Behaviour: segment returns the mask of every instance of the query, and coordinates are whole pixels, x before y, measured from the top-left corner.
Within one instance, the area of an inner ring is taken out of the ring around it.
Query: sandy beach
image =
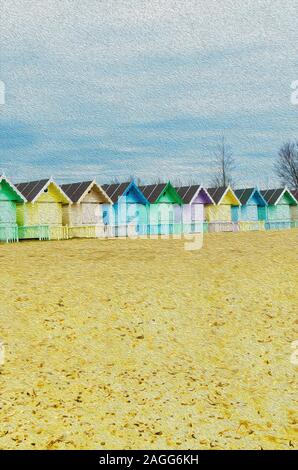
[[[291,363],[291,343],[298,339],[298,287],[297,276],[298,230],[277,232],[211,234],[205,235],[203,249],[196,251],[186,251],[182,240],[78,240],[43,242],[32,241],[0,246],[0,293],[0,339],[5,343],[5,362],[0,368],[0,449],[298,449],[297,367]]]

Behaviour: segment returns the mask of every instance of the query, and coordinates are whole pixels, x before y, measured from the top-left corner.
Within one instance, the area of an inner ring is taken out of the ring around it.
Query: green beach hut
[[[267,210],[267,218],[265,225],[266,229],[273,229],[275,230],[287,228],[291,228],[291,207],[297,205],[297,201],[293,195],[288,189],[287,186],[283,188],[262,190],[261,193],[268,205]]]
[[[2,174],[0,177],[0,241],[9,242],[13,242],[18,241],[18,229],[16,219],[16,203],[25,203],[26,199],[12,183]]]
[[[149,209],[149,215],[148,234],[153,235],[165,235],[182,233],[182,212],[183,200],[177,191],[170,182],[166,183],[162,183],[140,186],[142,192],[150,204]]]

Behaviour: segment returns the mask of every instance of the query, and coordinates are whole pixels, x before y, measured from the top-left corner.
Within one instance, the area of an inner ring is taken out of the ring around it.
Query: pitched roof
[[[41,179],[43,180],[38,180],[29,182],[19,183],[15,185],[16,187],[26,199],[28,202],[32,202],[38,195],[48,183],[51,179]]]
[[[72,201],[73,202],[77,202],[89,187],[91,185],[92,181],[88,181],[84,182],[81,182],[65,184],[62,184],[61,187],[63,190]]]
[[[102,187],[105,192],[109,197],[112,201],[114,203],[116,203],[120,197],[124,195],[125,192],[130,185],[132,183],[128,182],[124,182],[124,183],[103,184]]]
[[[66,195],[70,198],[73,203],[81,202],[87,192],[91,190],[94,186],[100,191],[106,200],[106,202],[112,202],[111,200],[104,190],[93,180],[92,181],[88,181],[80,182],[65,184],[61,185],[62,190],[64,191]]]
[[[226,194],[227,194],[229,191],[233,201],[232,205],[241,205],[241,203],[235,193],[230,186],[226,186],[228,187],[207,188],[207,191],[213,200],[216,205],[220,204]]]
[[[166,188],[168,184],[169,183],[159,183],[157,184],[153,184],[142,186],[140,186],[140,189],[144,195],[150,203],[155,203]]]
[[[190,204],[196,196],[202,192],[207,200],[210,201],[205,203],[209,203],[214,204],[214,202],[212,198],[206,189],[201,186],[203,185],[189,185],[187,186],[175,187],[175,189],[178,193],[182,200],[184,204]]]
[[[175,187],[176,190],[182,199],[185,204],[187,204],[191,203],[192,200],[201,187],[200,185],[191,185],[187,186]]]
[[[50,178],[49,179],[45,179],[28,182],[20,183],[16,184],[15,186],[26,199],[29,202],[34,202],[38,197],[52,182],[55,186],[62,195],[67,202],[71,203],[70,199],[60,187]]]
[[[238,189],[234,190],[235,193],[240,202],[244,205],[247,204],[247,203],[254,193],[255,192],[255,188],[247,188],[245,189]]]
[[[280,198],[286,190],[286,188],[279,188],[277,189],[273,189],[261,190],[261,193],[264,198],[268,204],[273,205],[277,203]]]
[[[221,200],[228,188],[229,187],[218,187],[216,188],[207,188],[207,190],[210,195],[215,203],[218,204]]]

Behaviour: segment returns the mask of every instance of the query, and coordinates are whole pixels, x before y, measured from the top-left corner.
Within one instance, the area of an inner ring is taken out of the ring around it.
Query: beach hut
[[[245,189],[238,189],[234,191],[237,197],[241,204],[241,206],[232,206],[232,222],[239,222],[239,228],[241,231],[256,230],[265,230],[266,211],[267,203],[258,188],[247,188]]]
[[[102,187],[105,192],[113,203],[113,205],[109,204],[104,204],[103,215],[103,220],[105,225],[107,225],[107,229],[110,236],[124,236],[143,235],[147,233],[148,213],[149,202],[135,182],[131,182],[104,184]]]
[[[183,233],[193,233],[202,232],[204,226],[205,216],[204,205],[209,204],[214,205],[214,202],[211,197],[206,190],[200,185],[190,185],[186,186],[174,187],[183,201],[182,210],[182,222],[183,226],[182,229]]]
[[[267,219],[265,225],[266,229],[273,229],[277,230],[291,227],[291,207],[297,206],[297,201],[292,193],[288,190],[287,186],[283,188],[262,190],[261,193],[268,205],[267,210]]]
[[[8,179],[5,175],[0,175],[0,241],[11,242],[18,241],[18,230],[16,218],[16,204],[18,203],[22,204],[27,201],[24,196],[20,192]]]
[[[238,223],[232,221],[232,210],[231,210],[233,206],[240,206],[241,204],[239,200],[229,185],[228,187],[208,188],[207,189],[208,194],[210,195],[215,204],[209,204],[205,205],[205,216],[208,223],[208,229],[210,232],[233,231],[238,231],[239,227]]]
[[[297,204],[295,205],[291,205],[291,209],[290,207],[291,213],[292,227],[298,227],[298,189],[294,190],[291,190],[291,193],[294,197],[297,202]]]
[[[149,215],[149,228],[148,233],[155,235],[167,235],[177,233],[181,233],[182,229],[182,210],[183,200],[171,183],[166,183],[153,184],[139,187],[150,204]]]
[[[51,178],[40,180],[16,184],[17,189],[27,201],[25,204],[17,204],[17,222],[19,226],[19,239],[30,239],[34,238],[41,239],[61,239],[68,238],[68,234],[67,227],[63,227],[62,222],[62,208],[63,204],[71,204],[72,202],[60,187]]]
[[[68,196],[72,203],[63,206],[63,225],[68,226],[68,234],[69,238],[81,237],[92,238],[105,237],[105,226],[103,222],[103,204],[112,204],[112,201],[102,188],[102,187],[94,181],[87,181],[60,185],[63,192]]]

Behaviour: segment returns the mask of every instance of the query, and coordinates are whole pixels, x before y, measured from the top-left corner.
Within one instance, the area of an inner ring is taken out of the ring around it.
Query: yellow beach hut
[[[90,238],[95,238],[104,237],[106,234],[106,226],[103,222],[103,204],[108,204],[113,205],[112,201],[100,185],[99,185],[94,181],[87,181],[60,185],[62,189],[72,202],[72,205],[63,205],[63,225],[67,225],[69,238],[81,237]]]
[[[233,231],[238,231],[239,227],[238,223],[232,221],[232,206],[241,206],[240,202],[233,190],[229,186],[227,187],[207,188],[207,192],[211,197],[215,204],[209,204],[205,205],[205,217],[208,224],[208,229],[210,232]]]
[[[35,238],[40,239],[63,239],[68,238],[68,229],[62,225],[62,208],[64,204],[72,204],[71,200],[57,184],[51,178],[40,180],[16,184],[17,188],[27,201],[25,204],[17,204],[17,221],[19,228],[19,239],[31,239]]]

